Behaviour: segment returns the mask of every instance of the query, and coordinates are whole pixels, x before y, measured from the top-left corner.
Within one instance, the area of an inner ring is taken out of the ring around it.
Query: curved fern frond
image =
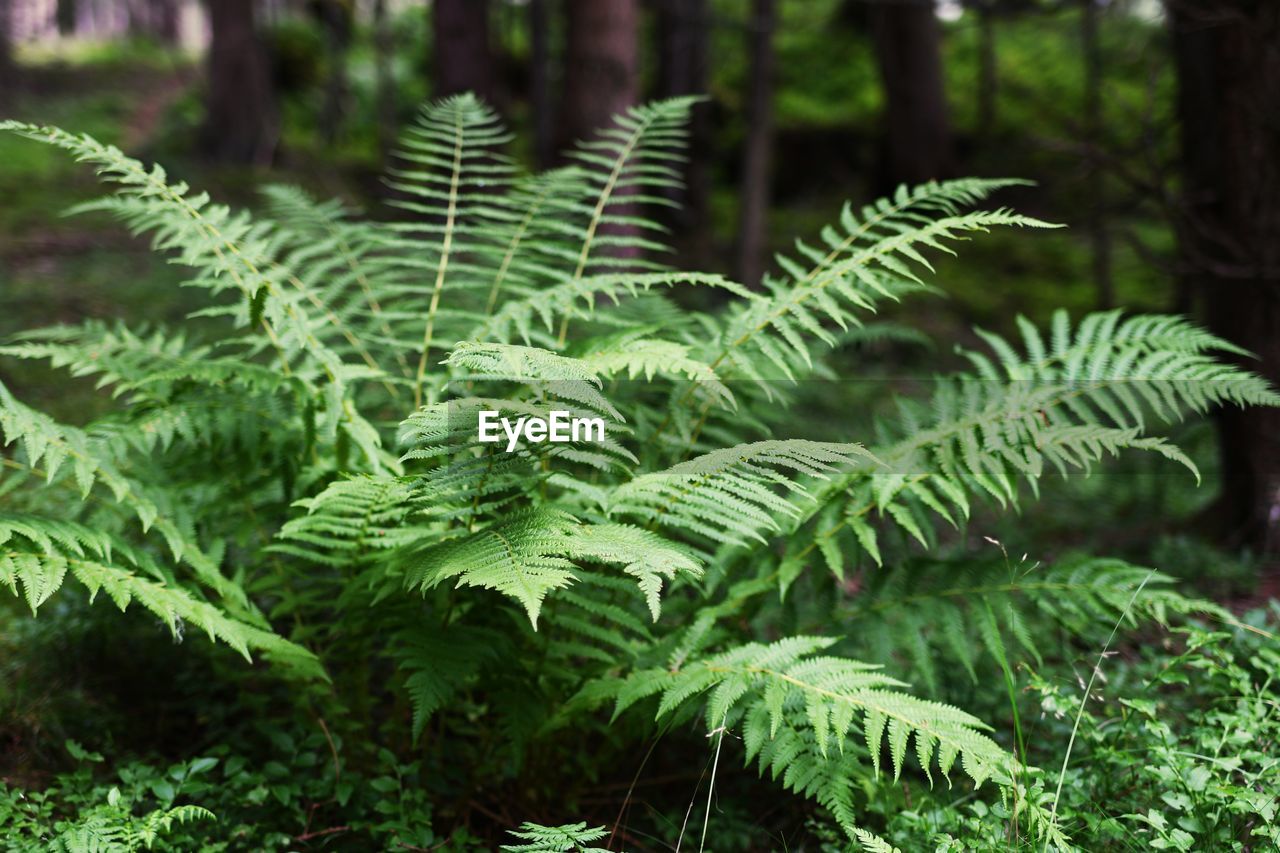
[[[873,311],[879,299],[899,299],[903,294],[925,288],[912,265],[929,272],[932,268],[922,250],[950,252],[947,243],[963,238],[965,232],[984,231],[996,226],[1053,227],[1047,223],[1004,210],[960,212],[1000,188],[1023,183],[1018,181],[968,179],[900,188],[892,199],[883,199],[863,209],[860,221],[847,204],[841,214],[839,230],[831,226],[822,231],[823,249],[797,241],[796,257],[777,256],[784,276],[765,276],[765,294],[756,296],[731,315],[711,355],[713,368],[724,364],[739,376],[794,379],[797,369],[807,370],[812,363],[811,338],[828,347],[835,345],[835,331],[862,324],[857,312]]]
[[[985,496],[1003,506],[1017,502],[1020,481],[1035,491],[1048,469],[1065,476],[1073,469],[1084,470],[1125,450],[1145,450],[1183,464],[1199,477],[1192,461],[1163,437],[1146,434],[1156,425],[1219,405],[1278,405],[1280,398],[1259,375],[1213,358],[1212,350],[1233,352],[1237,349],[1180,317],[1137,317],[1125,319],[1115,311],[1088,315],[1073,334],[1065,312],[1055,314],[1052,339],[1047,345],[1029,322],[1019,321],[1024,353],[992,334],[983,335],[995,356],[967,352],[975,373],[940,379],[926,405],[901,404],[900,440],[873,450],[885,467],[872,472],[856,472],[832,487],[846,492],[840,526],[847,525],[862,548],[880,560],[871,513],[879,513],[921,543],[929,544],[935,518],[952,523],[968,514],[971,495]],[[824,536],[836,536],[836,528],[828,524]]]
[[[234,309],[213,308],[210,313],[231,314],[241,326],[263,329],[266,347],[279,357],[283,374],[301,379],[328,413],[321,422],[331,436],[341,430],[377,470],[388,462],[380,449],[377,432],[354,407],[341,405],[350,383],[369,377],[369,368],[350,364],[321,338],[319,331],[325,324],[324,305],[320,319],[312,316],[306,288],[297,288],[297,279],[279,262],[283,247],[272,225],[212,202],[207,194],[191,194],[185,183],[168,184],[166,172],[158,165],[148,169],[113,146],[104,145],[88,136],[76,136],[56,128],[3,120],[0,129],[66,150],[96,168],[100,177],[121,187],[115,196],[76,208],[80,210],[105,210],[119,217],[138,233],[150,232],[155,250],[173,252],[180,263],[197,271],[191,283],[217,294],[233,289],[243,298]]]
[[[929,778],[935,765],[946,778],[957,762],[977,785],[990,778],[1007,779],[1013,758],[985,733],[989,728],[978,719],[954,707],[914,697],[898,689],[906,685],[883,674],[876,666],[819,653],[836,643],[832,638],[799,636],[766,644],[752,643],[674,667],[637,671],[616,686],[615,716],[646,697],[660,696],[657,714],[660,719],[696,701],[704,702],[704,720],[709,731],[742,723],[748,761],[759,759],[761,771],[786,778],[788,787],[821,799],[837,813],[850,810],[847,798],[837,791],[841,777],[847,783],[854,768],[846,760],[863,748],[877,774],[886,749],[896,783],[911,751]]]
[[[185,623],[203,630],[210,639],[224,643],[249,660],[251,649],[306,677],[323,677],[323,671],[311,652],[261,628],[234,619],[212,605],[197,599],[181,588],[165,582],[168,574],[144,553],[104,533],[80,525],[31,516],[0,516],[0,582],[16,595],[21,592],[33,614],[57,591],[69,574],[87,588],[91,602],[102,592],[123,612],[133,601],[160,618],[175,636],[180,636]]]

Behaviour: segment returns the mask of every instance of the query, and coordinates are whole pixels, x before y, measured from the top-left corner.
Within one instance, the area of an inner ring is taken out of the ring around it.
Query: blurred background
[[[1009,332],[1019,312],[1042,324],[1054,307],[1187,312],[1261,357],[1260,369],[1274,380],[1280,375],[1280,318],[1275,287],[1280,246],[1280,4],[1266,0],[422,0],[0,0],[0,115],[90,132],[233,204],[255,205],[261,184],[286,180],[384,216],[382,171],[394,158],[396,132],[425,99],[472,90],[494,103],[517,134],[512,153],[530,169],[554,165],[559,151],[632,103],[684,94],[706,95],[694,115],[682,208],[670,217],[678,264],[758,280],[774,252],[834,219],[845,199],[861,204],[902,184],[962,175],[1023,177],[1037,182],[1000,201],[1070,228],[1041,234],[993,233],[942,267],[936,282],[948,298],[904,307],[914,324],[963,343],[974,324]],[[176,321],[189,307],[174,271],[104,217],[63,215],[68,207],[95,196],[94,178],[50,149],[0,137],[0,332],[93,316]],[[1130,498],[1108,487],[1110,548],[1151,543],[1186,524],[1255,565],[1267,566],[1280,520],[1280,421],[1270,412],[1225,415],[1190,438],[1210,487],[1170,496],[1158,477]],[[38,405],[78,405],[63,388],[28,374],[2,377]],[[881,354],[885,371],[907,368],[917,356],[902,346]],[[1080,520],[1066,511],[1035,522],[1070,529]],[[1189,561],[1186,547],[1170,546],[1168,559]],[[1075,512],[1098,512],[1096,503],[1074,501]]]

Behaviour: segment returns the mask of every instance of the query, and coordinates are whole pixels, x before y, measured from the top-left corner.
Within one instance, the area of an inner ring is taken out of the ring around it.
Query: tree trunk
[[[608,124],[611,118],[637,102],[639,90],[638,65],[638,35],[639,17],[638,0],[566,0],[567,22],[566,64],[560,126],[562,150]]]
[[[528,8],[531,45],[530,91],[529,96],[534,132],[534,156],[536,165],[540,170],[550,167],[555,159],[554,118],[551,96],[550,20],[547,0],[530,0]]]
[[[1280,387],[1280,129],[1274,108],[1280,101],[1280,5],[1268,0],[1170,0],[1178,77],[1185,200],[1178,232],[1182,264],[1204,301],[1206,319],[1213,331],[1260,356],[1243,362]],[[1259,408],[1242,411],[1227,406],[1219,415],[1222,470],[1221,518],[1233,539],[1253,545],[1273,560],[1280,541],[1280,409]]]
[[[77,29],[77,0],[57,0],[55,8],[55,21],[60,36],[67,37],[74,35]],[[9,0],[2,0],[2,2],[9,2]]]
[[[932,0],[899,0],[871,4],[869,8],[876,55],[886,98],[886,138],[882,180],[888,188],[900,183],[914,184],[950,176],[954,173],[953,143],[944,86],[941,52],[941,34]]]
[[[0,81],[9,82],[9,76],[13,68],[12,43],[12,0],[0,0]],[[0,90],[0,97],[3,97],[4,90]]]
[[[374,0],[373,13],[373,31],[375,58],[376,116],[380,156],[385,166],[393,146],[398,123],[395,86],[391,66],[394,43],[386,8],[387,0]]]
[[[747,127],[742,166],[737,268],[739,279],[749,287],[757,286],[763,273],[769,205],[771,200],[773,132],[772,121],[773,74],[774,60],[772,38],[775,26],[775,0],[753,0],[751,17],[748,27],[750,74],[746,123]]]
[[[351,38],[353,25],[351,8],[340,0],[324,0],[318,8],[325,37],[328,71],[320,120],[320,128],[327,144],[332,145],[338,138],[343,123],[348,86],[347,69],[347,54]]]
[[[1109,309],[1115,301],[1111,269],[1111,241],[1107,221],[1105,173],[1102,168],[1103,126],[1102,105],[1103,65],[1098,29],[1100,11],[1097,0],[1082,0],[1081,36],[1084,64],[1084,134],[1087,151],[1087,188],[1089,200],[1088,231],[1090,236],[1092,269],[1099,309]]]
[[[278,122],[267,57],[254,25],[254,0],[211,0],[208,4],[211,34],[208,56],[208,90],[203,145],[205,152],[215,160],[232,163],[265,165],[271,161],[278,141]]]
[[[153,34],[164,43],[172,45],[177,44],[180,40],[180,13],[178,0],[149,0],[151,9],[151,25]]]
[[[660,59],[658,70],[658,96],[664,98],[686,95],[706,95],[708,90],[708,40],[710,29],[710,18],[707,0],[658,0],[657,23]],[[711,190],[710,171],[711,149],[710,105],[704,102],[694,105],[690,119],[687,162],[684,171],[685,188],[670,193],[671,200],[679,204],[674,217],[675,234],[684,235],[683,242],[692,268],[704,268],[710,259],[709,199]]]
[[[489,36],[489,0],[435,0],[432,4],[432,43],[434,93],[437,98],[465,92],[472,92],[491,104],[494,97],[494,68]]]
[[[0,108],[7,107],[11,101],[15,82],[16,72],[13,56],[12,43],[12,0],[0,0]]]
[[[985,0],[977,10],[979,33],[979,51],[978,122],[977,137],[990,137],[994,132],[998,114],[998,93],[999,83],[995,26],[996,16],[992,0]]]

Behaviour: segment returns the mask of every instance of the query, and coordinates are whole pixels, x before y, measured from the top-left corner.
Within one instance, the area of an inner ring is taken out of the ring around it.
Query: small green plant
[[[44,360],[95,382],[119,403],[109,415],[82,425],[57,422],[0,387],[0,429],[8,448],[0,489],[0,578],[35,613],[70,579],[123,609],[132,603],[157,616],[178,637],[201,632],[245,655],[262,655],[322,719],[338,720],[349,745],[389,730],[398,750],[463,777],[426,782],[438,821],[458,823],[484,788],[524,809],[540,798],[514,782],[534,778],[548,791],[595,771],[582,739],[596,737],[624,756],[655,733],[701,719],[718,753],[727,731],[743,739],[739,756],[786,790],[814,800],[850,840],[878,792],[912,778],[997,787],[1046,843],[1065,838],[1042,799],[1025,795],[1034,768],[975,714],[922,694],[872,661],[906,653],[926,692],[940,682],[936,662],[951,654],[973,675],[978,647],[1004,662],[1007,635],[1032,648],[1027,614],[1041,611],[1067,634],[1087,636],[1099,621],[1212,611],[1118,560],[1073,562],[997,584],[985,563],[922,571],[913,551],[943,556],[937,528],[964,525],[973,507],[1012,508],[1048,474],[1085,470],[1120,451],[1148,451],[1195,468],[1158,430],[1167,422],[1223,404],[1274,405],[1278,399],[1260,378],[1215,358],[1236,348],[1178,317],[1056,316],[1046,335],[1022,319],[1016,342],[980,332],[987,351],[966,353],[969,370],[940,377],[923,399],[902,398],[874,433],[835,442],[807,438],[796,384],[833,374],[832,354],[873,327],[877,305],[933,290],[926,279],[956,241],[999,227],[1042,228],[1045,222],[981,204],[1016,181],[966,179],[906,188],[859,211],[850,206],[812,242],[800,242],[755,292],[717,275],[664,270],[660,226],[645,215],[677,181],[688,99],[635,108],[572,153],[570,166],[539,175],[520,175],[500,149],[509,138],[492,111],[468,95],[429,104],[406,134],[390,181],[406,219],[383,224],[283,187],[268,189],[266,216],[234,211],[91,138],[10,121],[0,128],[63,149],[94,167],[118,192],[84,208],[110,211],[187,269],[209,302],[183,329],[137,329],[96,321],[28,332],[0,347],[0,356]],[[599,440],[478,442],[485,414],[550,423],[558,412],[603,423]],[[602,835],[572,824],[522,829],[523,849],[580,849]],[[676,301],[682,288],[719,290],[723,308],[694,312]],[[854,572],[874,593],[857,595]]]

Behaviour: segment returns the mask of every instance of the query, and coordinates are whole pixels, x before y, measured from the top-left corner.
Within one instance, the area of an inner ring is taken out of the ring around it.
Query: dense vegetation
[[[147,754],[112,754],[113,741],[146,742],[126,718],[65,732],[70,771],[2,791],[0,826],[11,849],[494,849],[721,849],[1064,849],[1071,848],[1261,849],[1277,840],[1273,614],[1243,616],[1179,590],[1170,575],[1095,552],[1013,557],[999,544],[966,548],[971,519],[1015,511],[1067,474],[1074,482],[1115,454],[1142,452],[1195,473],[1197,464],[1168,437],[1178,422],[1221,407],[1280,403],[1265,382],[1228,359],[1240,350],[1179,316],[1058,313],[1045,330],[1020,317],[1010,339],[980,330],[959,371],[939,357],[936,377],[904,389],[864,365],[881,342],[919,340],[921,331],[877,320],[878,308],[934,298],[933,270],[962,239],[1009,227],[1030,242],[1047,223],[988,203],[997,192],[1016,202],[1018,181],[968,179],[924,184],[839,214],[752,290],[722,276],[660,267],[663,229],[648,217],[677,179],[689,99],[633,108],[554,171],[526,176],[502,152],[510,139],[493,112],[470,95],[430,103],[404,135],[390,182],[401,215],[378,222],[285,186],[266,189],[261,214],[232,210],[89,137],[11,121],[3,129],[68,151],[118,188],[86,209],[113,213],[183,267],[207,303],[178,329],[91,321],[24,332],[0,348],[6,358],[42,361],[92,383],[115,402],[89,421],[56,420],[0,386],[0,426],[8,449],[0,490],[0,577],[37,617],[14,631],[16,683],[32,683],[68,649],[95,649],[132,703],[190,720]],[[561,409],[608,422],[604,442],[504,445],[475,442],[480,410],[530,417]],[[157,643],[156,619],[180,644]]]

